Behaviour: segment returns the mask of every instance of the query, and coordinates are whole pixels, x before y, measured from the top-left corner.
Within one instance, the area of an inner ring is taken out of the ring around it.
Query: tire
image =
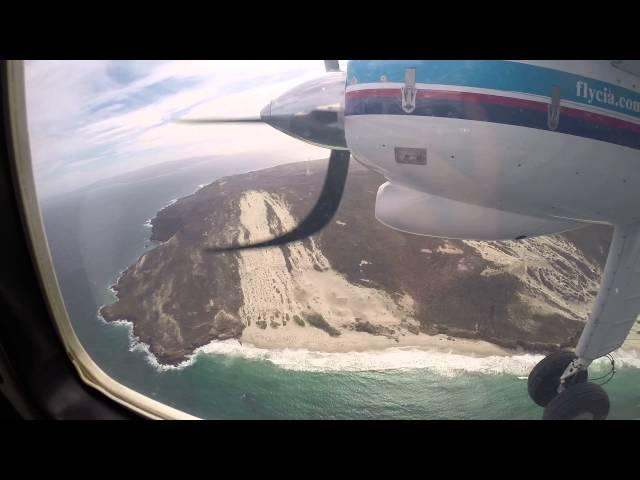
[[[538,405],[544,407],[558,395],[557,390],[560,384],[560,378],[569,364],[578,357],[572,352],[557,352],[546,357],[536,365],[529,375],[528,380],[528,392],[531,399]],[[581,371],[573,377],[571,384],[580,384],[586,382],[588,377],[587,371]]]
[[[596,384],[588,382],[571,386],[551,400],[544,410],[543,420],[575,420],[579,419],[600,420],[605,420],[610,410],[610,405],[607,393],[601,386]]]

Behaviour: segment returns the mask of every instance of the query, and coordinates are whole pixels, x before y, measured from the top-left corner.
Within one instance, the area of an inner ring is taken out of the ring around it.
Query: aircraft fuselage
[[[610,62],[576,61],[351,61],[347,69],[344,120],[346,141],[355,159],[389,179],[378,194],[377,218],[393,227],[410,232],[412,220],[417,222],[413,233],[429,234],[418,217],[426,204],[439,210],[426,213],[436,236],[487,239],[508,238],[519,230],[507,229],[518,219],[501,213],[508,212],[529,220],[541,219],[540,231],[523,231],[523,236],[550,233],[580,226],[582,222],[628,223],[640,220],[636,207],[640,202],[640,95],[635,76],[614,68]],[[451,210],[453,219],[467,222],[468,230],[447,235],[447,226],[440,232],[436,220],[446,215]],[[469,223],[474,216],[478,222],[487,222],[487,209],[497,210],[495,235]]]

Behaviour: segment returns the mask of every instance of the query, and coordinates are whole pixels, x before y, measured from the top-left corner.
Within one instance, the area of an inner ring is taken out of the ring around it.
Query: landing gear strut
[[[640,312],[640,221],[633,223],[615,225],[614,231],[600,287],[587,322],[576,347],[576,354],[565,352],[557,353],[544,358],[531,372],[528,383],[529,395],[539,405],[545,407],[544,419],[567,419],[582,418],[605,419],[609,411],[609,402],[607,394],[599,385],[587,382],[587,368],[592,361],[610,354],[622,346]],[[615,374],[614,358],[610,358],[612,362],[611,375]]]
[[[561,377],[567,368],[577,357],[571,352],[557,352],[546,357],[537,364],[531,372],[528,378],[528,393],[532,400],[538,405],[545,408],[551,400],[558,395],[561,384]],[[587,380],[588,374],[586,370],[583,370],[569,378],[569,383],[574,384],[583,383]]]
[[[537,364],[531,372],[528,379],[528,389],[529,395],[535,403],[545,408],[542,419],[551,420],[589,419],[598,420],[605,419],[609,411],[609,402],[607,394],[601,386],[587,382],[588,376],[587,368],[588,364],[571,352],[559,352],[547,356]]]

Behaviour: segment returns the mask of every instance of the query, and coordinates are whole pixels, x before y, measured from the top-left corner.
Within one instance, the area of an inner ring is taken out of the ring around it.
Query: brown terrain
[[[366,349],[370,341],[381,347],[420,345],[419,339],[443,334],[450,338],[481,339],[504,348],[532,351],[549,351],[575,345],[596,293],[612,232],[608,226],[591,226],[561,235],[506,242],[453,241],[403,234],[382,225],[374,217],[375,195],[384,178],[353,164],[338,215],[318,236],[288,246],[240,253],[206,253],[203,248],[265,238],[290,228],[312,208],[322,184],[327,161],[314,161],[281,166],[221,179],[159,211],[153,221],[152,239],[161,242],[127,269],[116,283],[117,301],[100,309],[106,321],[125,319],[133,323],[135,333],[162,363],[176,364],[210,341],[234,338],[257,345],[328,350]]]

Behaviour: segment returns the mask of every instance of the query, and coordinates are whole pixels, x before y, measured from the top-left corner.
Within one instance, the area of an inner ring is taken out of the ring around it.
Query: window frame
[[[50,318],[69,358],[83,382],[112,400],[142,416],[151,419],[197,419],[199,418],[150,398],[118,382],[105,373],[93,360],[83,347],[74,330],[64,303],[49,249],[36,190],[32,165],[27,118],[24,64],[23,60],[11,60],[5,62],[6,101],[5,114],[6,127],[9,131],[7,140],[10,153],[8,160],[14,177],[16,201],[22,221],[27,244],[35,269],[35,274],[40,285]]]

